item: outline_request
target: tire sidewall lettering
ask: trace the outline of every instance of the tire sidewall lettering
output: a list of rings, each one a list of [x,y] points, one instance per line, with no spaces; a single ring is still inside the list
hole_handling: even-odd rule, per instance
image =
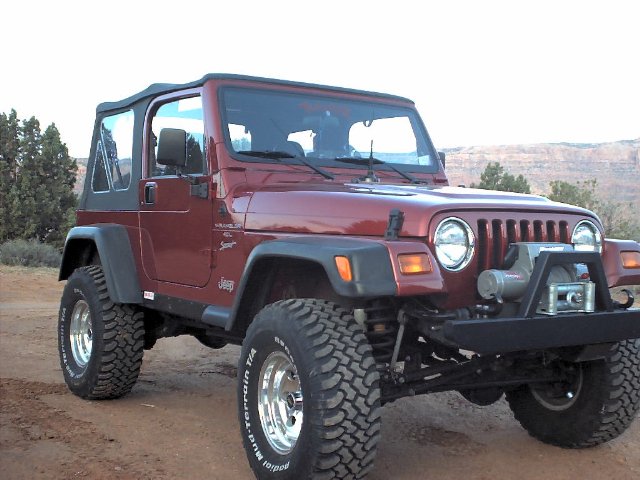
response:
[[[144,312],[135,305],[122,304],[111,301],[102,267],[98,265],[77,267],[68,279],[62,294],[58,325],[58,349],[61,367],[66,384],[72,392],[79,397],[98,400],[119,398],[128,393],[133,387],[138,377],[142,361],[144,346]],[[79,301],[85,301],[91,321],[91,345],[86,364],[81,367],[75,359],[73,353],[76,339],[72,337],[71,327],[74,313]],[[83,324],[83,328],[90,326]]]
[[[60,311],[59,328],[59,339],[61,362],[68,376],[76,383],[80,383],[82,378],[89,367],[93,356],[89,359],[89,364],[84,368],[79,367],[76,363],[71,352],[70,326],[72,313],[77,302],[83,299],[90,306],[89,302],[82,289],[74,287],[70,290],[70,294],[68,300],[64,294]]]
[[[296,462],[296,458],[300,456],[301,445],[304,441],[302,432],[293,451],[287,455],[281,455],[274,451],[267,441],[265,437],[258,413],[257,396],[259,377],[264,362],[271,353],[278,351],[283,353],[288,357],[294,368],[299,369],[290,348],[281,335],[276,335],[270,332],[262,332],[254,338],[253,344],[249,346],[246,356],[241,359],[242,373],[240,379],[241,387],[238,391],[241,395],[241,406],[242,412],[240,416],[241,431],[254,462],[252,463],[260,465],[260,469],[270,473],[287,472]]]
[[[97,374],[96,356],[100,348],[98,336],[102,334],[102,327],[96,318],[96,306],[101,304],[96,295],[92,295],[93,292],[85,290],[88,287],[81,285],[84,281],[93,283],[93,278],[84,273],[88,277],[83,280],[79,277],[70,278],[63,292],[58,322],[60,363],[66,380],[78,390],[82,392],[91,388],[90,382]],[[87,304],[92,318],[94,337],[93,348],[87,365],[83,368],[75,362],[71,349],[70,329],[71,319],[75,305],[79,300],[84,300]]]
[[[257,479],[296,480],[304,478],[361,478],[372,468],[380,427],[379,376],[371,350],[364,336],[347,311],[332,302],[316,299],[290,299],[277,301],[262,308],[256,315],[246,331],[238,372],[238,411],[244,448],[251,467]],[[289,421],[291,409],[302,410],[302,416],[297,415],[300,430],[295,444],[286,455],[280,455],[278,442],[270,443],[272,428],[279,428],[263,417],[269,414],[266,408],[279,410],[278,415],[286,415],[287,426],[294,425]],[[299,383],[294,386],[302,392],[302,405],[296,397],[285,396],[287,405],[263,405],[263,395],[272,395],[284,377],[290,377],[282,367],[288,363],[287,369],[296,370]],[[247,434],[243,396],[247,392],[248,418],[251,431]],[[260,450],[261,458],[256,457],[254,445]],[[241,384],[247,375],[246,389]]]
[[[243,432],[253,451],[253,453],[258,461],[262,461],[264,456],[256,441],[256,437],[254,433],[254,428],[261,428],[261,426],[254,421],[250,413],[250,399],[249,395],[252,383],[251,381],[257,374],[252,376],[252,369],[255,357],[258,352],[255,348],[251,348],[244,363],[246,368],[242,376],[242,381],[243,415],[242,415],[244,422],[241,422],[243,427]]]

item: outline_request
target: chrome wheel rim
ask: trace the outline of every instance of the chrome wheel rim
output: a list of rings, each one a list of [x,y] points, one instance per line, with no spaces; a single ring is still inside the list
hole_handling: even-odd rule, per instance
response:
[[[258,388],[258,403],[259,415],[263,432],[270,445],[278,454],[285,455],[289,453],[294,449],[301,430],[303,419],[303,397],[300,381],[295,367],[287,355],[280,351],[270,353],[263,365],[260,374]]]
[[[69,333],[70,339],[71,349],[74,360],[79,367],[85,367],[90,360],[92,348],[92,339],[93,333],[91,316],[88,304],[83,300],[79,300],[75,305],[71,316],[70,329]]]
[[[553,411],[563,411],[568,409],[575,404],[579,397],[583,386],[583,370],[581,365],[573,366],[576,370],[570,373],[570,381],[561,383],[533,386],[530,387],[531,392],[536,401],[546,408]]]

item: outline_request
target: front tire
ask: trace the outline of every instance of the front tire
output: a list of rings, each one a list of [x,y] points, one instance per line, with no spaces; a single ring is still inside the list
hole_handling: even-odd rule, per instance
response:
[[[90,266],[77,269],[69,278],[62,295],[58,326],[58,341],[60,360],[66,384],[74,394],[87,399],[111,399],[120,397],[128,393],[136,382],[142,362],[144,342],[144,328],[143,313],[134,306],[114,303],[109,296],[104,275],[101,266]]]
[[[362,329],[348,312],[329,302],[309,299],[289,299],[269,305],[259,312],[248,329],[243,345],[238,371],[238,401],[242,438],[249,462],[258,479],[361,479],[373,466],[380,428],[380,401],[379,378],[372,352]]]
[[[531,436],[546,443],[567,448],[582,448],[595,446],[616,438],[626,430],[633,420],[640,407],[640,340],[636,339],[613,344],[603,360],[571,364],[565,364],[568,374],[569,381],[562,384],[551,384],[535,386],[523,386],[516,390],[507,392],[506,397],[515,417]]]

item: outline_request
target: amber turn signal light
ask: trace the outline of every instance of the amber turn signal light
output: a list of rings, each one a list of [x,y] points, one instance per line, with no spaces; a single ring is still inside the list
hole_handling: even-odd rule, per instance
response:
[[[417,274],[424,274],[432,271],[431,263],[428,256],[422,252],[417,254],[402,254],[398,255],[398,259],[401,273],[406,275]]]
[[[627,251],[623,251],[620,255],[622,260],[623,268],[627,269],[634,268],[640,268],[640,252]]]
[[[350,262],[348,258],[344,256],[336,256],[335,261],[338,272],[343,281],[350,281],[353,279],[351,267]]]

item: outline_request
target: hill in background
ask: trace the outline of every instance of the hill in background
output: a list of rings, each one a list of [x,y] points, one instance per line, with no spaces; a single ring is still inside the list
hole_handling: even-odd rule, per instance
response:
[[[451,185],[478,183],[481,174],[489,162],[498,162],[512,175],[522,174],[530,184],[533,193],[545,195],[549,193],[549,182],[553,180],[561,180],[573,183],[597,178],[599,194],[613,201],[631,203],[640,210],[640,138],[637,139],[597,144],[575,144],[569,143],[462,147],[446,149],[447,157],[447,172]],[[87,159],[78,159],[78,176],[75,191],[78,195],[82,191],[86,170]]]
[[[572,183],[597,178],[598,192],[602,197],[618,202],[633,203],[636,208],[640,207],[640,138],[637,139],[597,144],[574,144],[570,143],[461,147],[443,150],[447,153],[447,165],[446,169],[451,185],[478,183],[481,174],[489,162],[498,162],[512,175],[522,174],[530,184],[533,193],[545,195],[550,192],[549,181],[560,180]]]
[[[76,182],[74,188],[74,192],[79,196],[82,192],[86,175],[87,168],[87,164],[88,158],[75,158],[78,168],[76,178]]]

